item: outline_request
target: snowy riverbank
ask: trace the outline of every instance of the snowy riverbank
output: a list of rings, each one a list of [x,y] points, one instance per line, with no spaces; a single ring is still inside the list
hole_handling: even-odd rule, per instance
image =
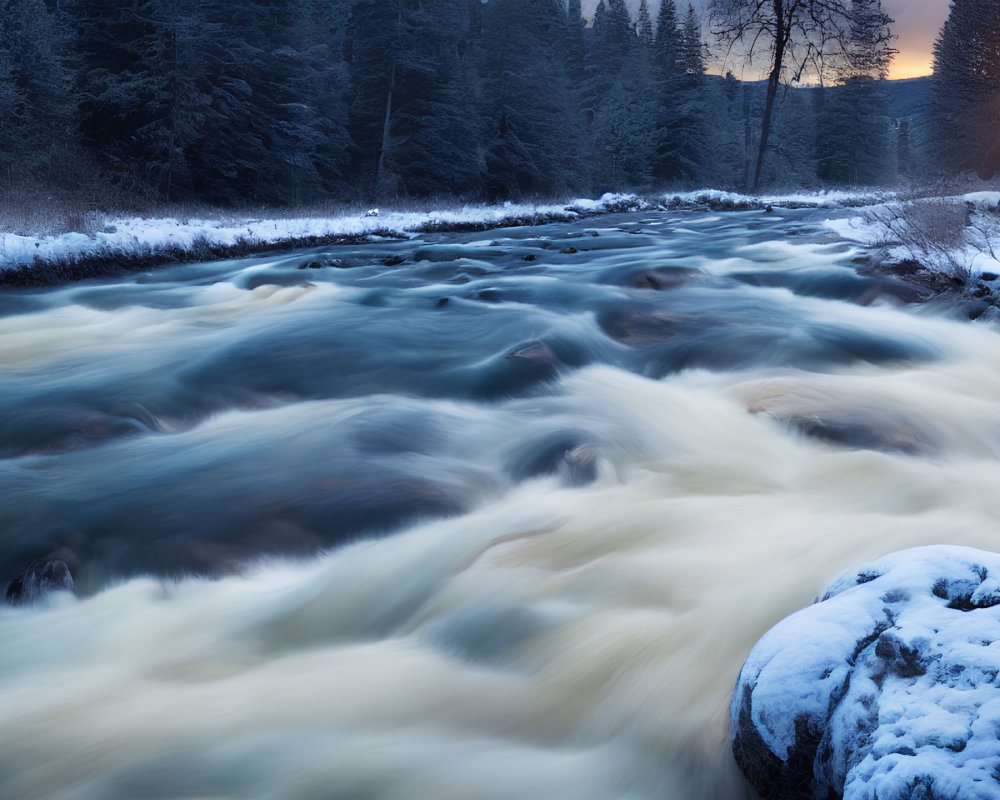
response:
[[[458,208],[422,211],[381,210],[378,214],[363,212],[345,215],[276,218],[248,217],[193,218],[92,215],[87,231],[66,232],[55,235],[25,235],[0,231],[0,279],[4,282],[47,282],[36,270],[54,269],[50,279],[56,281],[136,269],[176,260],[203,260],[247,255],[272,249],[317,246],[372,237],[406,238],[417,233],[440,230],[483,229],[567,220],[613,212],[687,208],[742,209],[772,207],[852,207],[885,201],[885,196],[843,192],[753,196],[715,190],[703,190],[644,197],[631,194],[608,193],[597,199],[578,199],[568,203],[534,204],[467,205]],[[111,269],[101,269],[103,261]]]
[[[883,261],[890,264],[911,263],[930,273],[938,273],[960,279],[979,278],[994,280],[1000,273],[1000,191],[981,191],[952,197],[933,197],[875,205],[856,216],[828,220],[825,225],[844,238],[871,247],[882,247]]]

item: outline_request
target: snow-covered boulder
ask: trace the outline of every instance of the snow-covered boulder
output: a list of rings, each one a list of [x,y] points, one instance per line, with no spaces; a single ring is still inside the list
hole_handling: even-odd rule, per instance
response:
[[[734,754],[745,775],[765,799],[939,800],[999,800],[1000,789],[1000,554],[962,547],[934,545],[894,553],[838,579],[817,603],[780,622],[759,641],[742,669],[731,706]]]

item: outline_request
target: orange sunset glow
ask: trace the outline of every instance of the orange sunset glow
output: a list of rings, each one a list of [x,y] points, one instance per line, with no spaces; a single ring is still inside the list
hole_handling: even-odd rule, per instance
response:
[[[896,21],[894,29],[898,37],[896,47],[899,52],[890,70],[890,79],[903,79],[928,75],[932,72],[931,65],[933,44],[948,14],[949,4],[948,0],[884,0],[884,8]]]
[[[899,51],[890,72],[890,79],[904,79],[928,75],[932,72],[931,65],[933,44],[946,17],[950,6],[949,0],[883,0],[883,7],[895,20],[894,31],[897,36],[896,47]],[[585,13],[592,14],[598,0],[584,0],[583,6]],[[707,8],[708,0],[694,0],[695,8],[703,11]],[[627,0],[630,10],[635,14],[640,0]],[[659,0],[647,0],[654,15],[659,7]],[[686,0],[678,0],[678,6],[686,5]],[[752,78],[748,71],[745,77]]]

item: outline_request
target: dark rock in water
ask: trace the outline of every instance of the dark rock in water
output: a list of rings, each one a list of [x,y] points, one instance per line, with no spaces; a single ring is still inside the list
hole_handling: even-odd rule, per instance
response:
[[[984,281],[991,282],[1000,279],[1000,275],[990,272],[983,272],[980,277]]]
[[[323,266],[323,264],[315,260],[304,262],[299,265],[298,269],[302,270],[309,269],[321,269]]]
[[[685,314],[655,310],[635,309],[608,310],[598,317],[598,324],[608,336],[622,343],[634,346],[640,346],[664,341],[675,336],[680,326],[693,320],[692,316]]]
[[[903,420],[873,419],[869,420],[846,417],[810,415],[791,417],[785,421],[806,435],[836,445],[852,448],[877,450],[910,455],[919,455],[934,449],[927,443],[931,437],[929,433],[917,429]]]
[[[537,260],[537,255],[529,253],[523,257],[523,260],[527,262],[532,262]]]
[[[660,291],[672,288],[686,284],[693,278],[701,274],[698,270],[680,267],[659,267],[661,268],[646,269],[631,273],[627,279],[628,284],[636,288]]]
[[[966,547],[938,546],[917,548],[893,554],[839,578],[816,604],[782,621],[759,641],[741,670],[731,708],[734,755],[747,778],[765,800],[876,800],[995,800],[1000,797],[1000,573],[1000,555]]]
[[[449,304],[449,297],[443,297],[438,300],[435,305],[436,308],[442,308]]]
[[[16,577],[8,583],[4,590],[3,597],[4,601],[12,605],[28,605],[38,601],[51,592],[62,591],[73,591],[74,581],[68,566],[63,560],[33,560],[23,565]]]
[[[579,252],[575,247],[570,246],[558,251],[562,254],[576,254]]]
[[[400,265],[405,263],[405,258],[397,254],[385,258],[382,262],[384,266],[391,267]]]
[[[268,272],[251,276],[245,282],[244,286],[247,290],[251,290],[264,286],[287,287],[293,286],[304,287],[311,287],[316,285],[305,278],[293,274],[282,274],[277,272]]]

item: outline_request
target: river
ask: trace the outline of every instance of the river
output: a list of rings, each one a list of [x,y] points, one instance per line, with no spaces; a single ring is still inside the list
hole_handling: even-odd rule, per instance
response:
[[[773,623],[809,603],[842,570],[906,546],[949,542],[993,549],[1000,481],[1000,340],[995,327],[900,303],[901,286],[857,273],[861,251],[821,227],[827,211],[778,209],[774,212],[647,212],[484,232],[441,234],[232,261],[170,267],[121,279],[0,293],[0,586],[27,560],[62,558],[72,569],[77,591],[34,606],[0,606],[0,796],[68,800],[202,797],[349,800],[732,800],[746,795],[728,750],[728,706],[737,672],[753,644]]]

